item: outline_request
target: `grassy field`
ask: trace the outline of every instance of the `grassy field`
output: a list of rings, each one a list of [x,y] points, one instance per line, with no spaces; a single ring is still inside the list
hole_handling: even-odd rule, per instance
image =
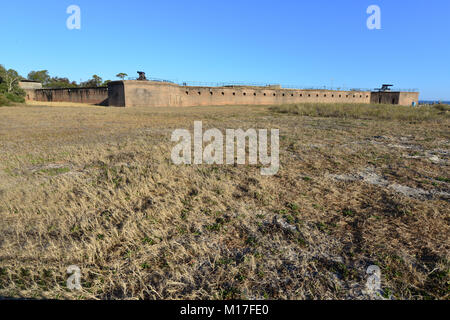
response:
[[[41,105],[0,107],[0,297],[76,299],[401,299],[449,299],[450,238],[449,111],[445,106],[416,108],[355,105],[301,105],[272,107],[250,106],[171,108],[111,108],[60,104],[50,107]],[[280,170],[276,176],[262,176],[257,165],[174,165],[171,161],[171,132],[178,128],[192,129],[196,120],[202,120],[204,128],[280,129]],[[378,297],[365,294],[366,272],[369,265],[378,265],[382,273],[382,290]],[[78,265],[82,273],[82,291],[66,289],[67,267]]]

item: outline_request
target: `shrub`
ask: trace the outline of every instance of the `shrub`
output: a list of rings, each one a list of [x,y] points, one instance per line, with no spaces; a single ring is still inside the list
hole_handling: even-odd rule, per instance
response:
[[[7,106],[11,104],[11,102],[5,97],[6,96],[0,93],[0,106]]]
[[[6,92],[5,97],[12,102],[18,103],[22,103],[26,101],[25,100],[24,97],[20,94],[11,93],[7,93]]]

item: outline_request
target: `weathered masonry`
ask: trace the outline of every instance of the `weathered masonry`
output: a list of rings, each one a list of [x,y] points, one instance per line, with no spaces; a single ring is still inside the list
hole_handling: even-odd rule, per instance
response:
[[[115,81],[108,84],[108,102],[109,106],[127,107],[140,106],[182,107],[187,106],[220,105],[232,105],[241,104],[264,105],[302,103],[380,103],[410,105],[418,102],[419,92],[389,92],[351,91],[317,90],[287,89],[270,86],[264,87],[242,86],[207,87],[182,86],[167,82],[131,80],[133,81]]]
[[[26,100],[40,101],[45,102],[67,102],[80,103],[104,105],[108,106],[108,87],[98,87],[90,88],[86,87],[78,88],[54,88],[44,89],[41,83],[28,80],[21,80],[18,85],[26,92]]]
[[[371,98],[370,103],[375,104],[394,104],[409,106],[418,104],[419,94],[418,92],[411,92],[389,91],[382,91],[378,92],[371,92]]]
[[[42,84],[39,82],[27,80],[23,80],[19,81],[19,87],[25,91],[26,97],[25,95],[26,100],[35,100],[35,91],[39,89],[42,89]]]
[[[234,86],[218,87],[203,87],[181,86],[172,83],[151,81],[117,81],[109,84],[108,88],[109,96],[109,106],[131,107],[136,106],[160,106],[177,107],[192,106],[215,105],[229,105],[244,104],[261,105],[284,104],[306,102],[317,102],[330,103],[339,102],[370,103],[370,92],[366,91],[341,91],[319,90],[307,90],[285,89],[270,87]]]
[[[108,87],[97,87],[95,88],[72,88],[50,89],[38,89],[34,91],[34,99],[32,99],[36,101],[53,102],[64,102],[81,103],[102,105],[107,106],[108,104]]]
[[[146,106],[153,107],[175,107],[213,105],[269,105],[303,103],[351,103],[409,105],[407,106],[418,104],[419,92],[381,91],[359,91],[355,90],[349,91],[294,89],[284,89],[279,86],[225,86],[221,87],[183,86],[169,82],[129,80],[131,81],[114,81],[109,83],[108,87],[82,88],[43,89],[39,83],[29,82],[24,82],[20,85],[26,92],[26,99],[47,102],[70,102],[122,107]]]

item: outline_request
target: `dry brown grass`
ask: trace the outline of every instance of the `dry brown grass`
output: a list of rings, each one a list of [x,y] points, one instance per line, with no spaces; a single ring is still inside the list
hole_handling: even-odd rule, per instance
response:
[[[449,299],[449,153],[449,122],[447,117],[420,120],[407,117],[383,118],[360,116],[343,117],[322,111],[315,113],[279,113],[280,109],[250,106],[177,108],[132,108],[19,106],[0,109],[0,297],[15,297],[91,299],[217,299],[223,298],[264,299],[364,299],[365,270],[374,263],[381,267],[383,296],[399,299]],[[171,132],[178,127],[192,129],[194,120],[203,120],[204,127],[227,128],[280,128],[280,169],[275,177],[263,177],[255,166],[175,166],[170,162]],[[67,267],[76,264],[82,269],[82,292],[66,289]],[[308,106],[295,106],[296,110],[310,110]],[[380,179],[388,181],[390,185],[377,184]]]
[[[420,121],[440,120],[444,118],[448,119],[450,117],[449,112],[449,106],[441,104],[432,106],[422,106],[413,108],[409,106],[379,105],[357,104],[315,104],[311,103],[307,104],[285,105],[272,107],[271,110],[275,112],[317,117],[332,117],[341,118],[364,119],[392,120],[409,121]]]

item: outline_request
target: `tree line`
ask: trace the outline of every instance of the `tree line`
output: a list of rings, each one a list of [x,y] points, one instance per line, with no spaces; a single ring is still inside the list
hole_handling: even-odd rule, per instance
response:
[[[28,75],[27,80],[36,81],[42,83],[44,88],[66,88],[89,87],[98,87],[107,86],[111,80],[107,80],[103,81],[101,77],[95,74],[92,78],[84,82],[80,82],[79,84],[75,81],[71,81],[65,77],[50,77],[48,70],[41,70],[39,71],[31,71]],[[123,80],[128,76],[126,73],[120,73],[115,76]]]
[[[22,76],[14,69],[8,69],[0,64],[0,105],[8,105],[12,103],[24,103],[25,92],[19,86],[19,81],[26,80],[41,82],[44,88],[68,88],[91,87],[98,87],[107,86],[111,80],[103,80],[99,75],[93,75],[89,80],[79,83],[70,80],[66,77],[50,76],[48,70],[30,71],[26,78]],[[128,76],[126,73],[120,73],[116,75],[116,77],[123,80]]]

